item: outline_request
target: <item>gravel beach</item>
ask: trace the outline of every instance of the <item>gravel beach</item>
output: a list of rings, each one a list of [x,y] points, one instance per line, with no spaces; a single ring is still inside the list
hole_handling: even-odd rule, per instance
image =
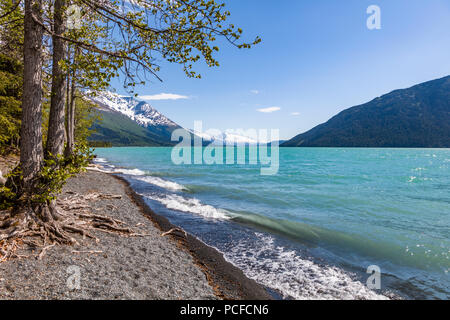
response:
[[[80,244],[75,246],[56,246],[48,250],[42,260],[35,259],[36,252],[27,258],[15,259],[0,263],[0,299],[186,299],[190,300],[205,299],[271,299],[270,295],[254,281],[245,277],[242,271],[225,261],[220,253],[191,236],[178,232],[165,236],[160,236],[165,232],[175,227],[166,219],[159,216],[146,206],[142,198],[133,192],[125,181],[115,176],[98,172],[87,172],[69,180],[60,197],[63,198],[75,195],[86,195],[95,193],[121,196],[111,199],[94,199],[89,201],[89,209],[94,213],[105,215],[123,221],[131,228],[147,236],[143,237],[128,237],[96,231],[95,236],[99,238],[99,242],[89,239],[79,239]]]

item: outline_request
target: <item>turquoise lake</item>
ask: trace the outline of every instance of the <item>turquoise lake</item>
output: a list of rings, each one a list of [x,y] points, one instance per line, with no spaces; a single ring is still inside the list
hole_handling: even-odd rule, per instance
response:
[[[330,148],[279,148],[279,174],[262,177],[259,165],[187,165],[175,165],[171,159],[171,148],[98,148],[96,162],[111,170],[119,170],[137,192],[144,196],[151,208],[223,253],[225,258],[242,269],[244,273],[272,290],[275,296],[290,299],[328,299],[381,298],[450,299],[450,149],[364,149]],[[366,282],[370,275],[365,271],[372,265],[380,266],[381,274],[381,290],[367,289]]]

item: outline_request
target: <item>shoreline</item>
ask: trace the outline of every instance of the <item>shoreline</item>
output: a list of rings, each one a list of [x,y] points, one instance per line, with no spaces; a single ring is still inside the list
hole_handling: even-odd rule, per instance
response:
[[[190,253],[199,267],[204,271],[207,276],[208,281],[213,288],[217,297],[222,299],[229,300],[239,299],[244,300],[269,300],[274,299],[269,293],[267,289],[253,280],[245,276],[242,270],[233,265],[224,259],[223,254],[214,248],[206,244],[194,236],[186,232],[186,238],[180,232],[169,234],[182,248]],[[127,188],[127,193],[137,206],[141,209],[143,214],[159,228],[164,233],[177,228],[177,226],[172,224],[167,218],[154,212],[145,201],[142,196],[135,192],[131,187],[129,182],[122,177],[113,174],[112,176],[122,183]]]
[[[107,173],[88,171],[69,179],[58,199],[63,202],[67,199],[81,200],[81,205],[76,205],[72,208],[60,207],[60,209],[87,214],[100,214],[119,220],[140,235],[129,237],[96,230],[91,233],[98,241],[76,236],[77,244],[71,246],[63,245],[55,246],[45,252],[42,259],[38,259],[42,249],[25,246],[20,248],[20,257],[4,261],[0,265],[0,300],[185,300],[214,300],[218,299],[235,300],[262,300],[273,299],[265,289],[254,281],[247,278],[242,271],[226,261],[220,252],[188,234],[173,232],[169,234],[163,234],[175,227],[165,218],[156,214],[123,178]]]

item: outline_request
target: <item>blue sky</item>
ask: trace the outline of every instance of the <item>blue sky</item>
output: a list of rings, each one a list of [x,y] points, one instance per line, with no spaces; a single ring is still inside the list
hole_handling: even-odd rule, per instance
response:
[[[149,100],[154,107],[185,128],[193,128],[195,120],[202,120],[204,129],[213,128],[224,129],[255,128],[279,129],[282,140],[290,138],[328,120],[332,116],[349,107],[363,103],[395,89],[404,88],[426,81],[450,75],[450,0],[344,0],[283,0],[279,1],[257,0],[226,0],[227,7],[232,13],[231,22],[244,29],[244,38],[250,40],[259,35],[263,42],[250,50],[239,50],[221,41],[220,51],[217,57],[221,64],[220,68],[209,68],[199,63],[196,69],[204,76],[201,80],[186,78],[180,66],[163,62],[160,74],[164,82],[153,81],[135,89],[142,96],[155,96],[161,100]],[[366,25],[368,6],[374,4],[381,8],[381,30],[369,30]],[[125,93],[119,79],[111,84],[120,93]],[[168,100],[179,95],[184,99]],[[163,93],[175,95],[159,95]]]

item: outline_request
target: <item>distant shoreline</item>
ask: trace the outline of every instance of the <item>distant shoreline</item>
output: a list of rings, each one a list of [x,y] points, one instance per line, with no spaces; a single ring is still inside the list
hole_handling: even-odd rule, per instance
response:
[[[308,146],[284,146],[280,145],[279,148],[292,149],[302,149],[300,148],[309,149],[418,149],[431,150],[436,149],[441,150],[450,149],[450,147],[344,147],[340,146],[336,147],[328,146],[329,147],[321,146],[316,147]],[[107,149],[111,148],[171,148],[175,146],[117,146],[99,147],[91,146],[89,147],[94,149],[101,148]],[[256,147],[256,145],[252,145],[249,147]]]

